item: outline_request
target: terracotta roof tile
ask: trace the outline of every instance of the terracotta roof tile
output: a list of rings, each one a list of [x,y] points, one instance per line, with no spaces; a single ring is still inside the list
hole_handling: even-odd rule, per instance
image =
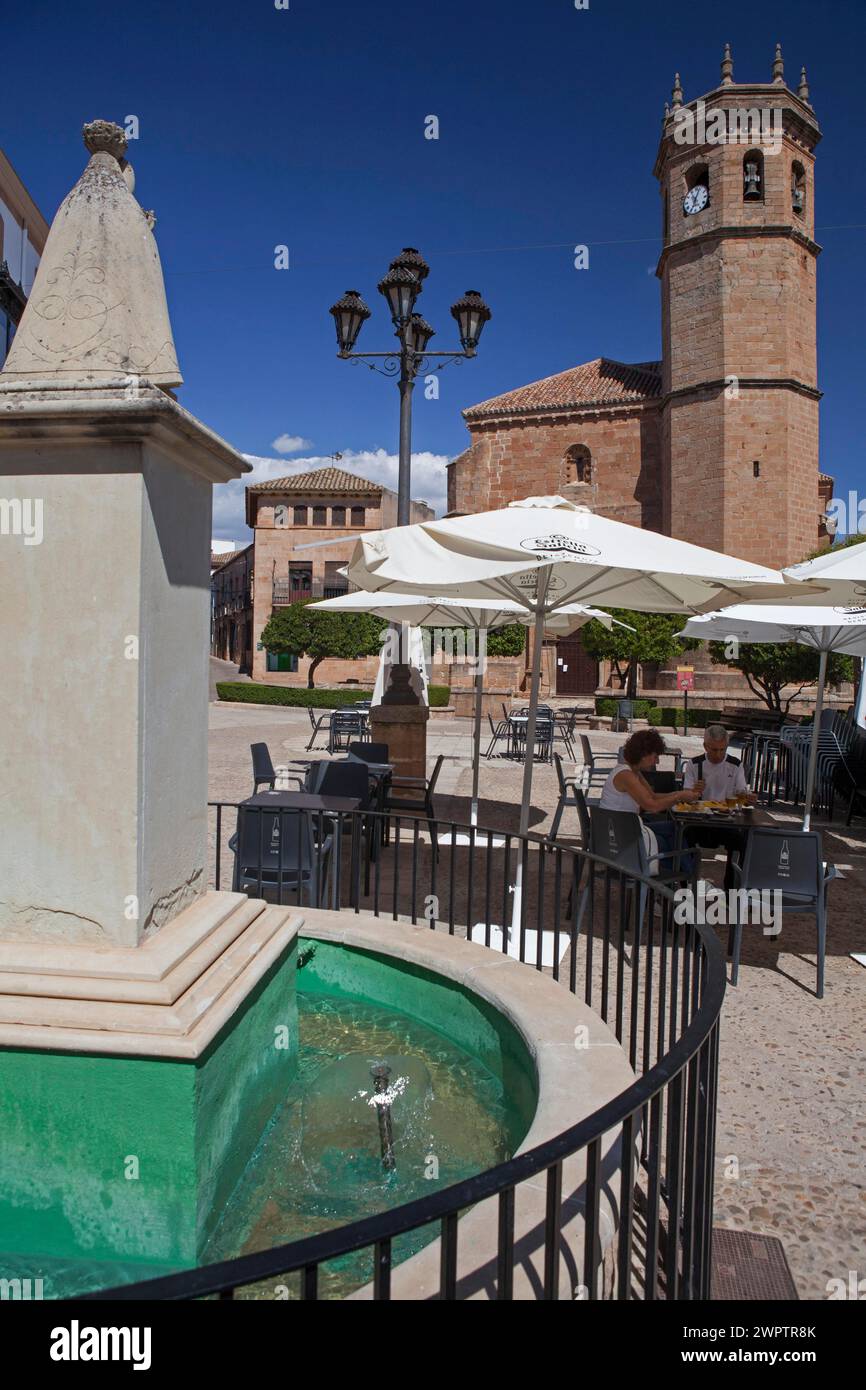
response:
[[[487,400],[462,412],[467,420],[488,416],[596,405],[625,403],[655,398],[661,395],[661,364],[657,362],[626,364],[605,358],[599,358]]]
[[[341,469],[330,466],[323,466],[307,472],[269,480],[249,486],[247,491],[252,493],[271,492],[284,492],[297,493],[304,492],[381,494],[383,486]]]

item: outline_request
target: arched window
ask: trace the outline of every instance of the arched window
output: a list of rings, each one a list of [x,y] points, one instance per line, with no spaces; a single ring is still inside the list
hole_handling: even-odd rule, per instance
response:
[[[792,209],[798,216],[805,217],[806,199],[806,178],[804,166],[796,160],[792,165],[791,189],[792,193]]]
[[[585,445],[574,445],[567,450],[563,460],[563,484],[589,484],[592,480],[592,463],[590,450]]]
[[[743,201],[764,201],[764,163],[763,156],[760,151],[753,149],[746,153],[743,160]]]

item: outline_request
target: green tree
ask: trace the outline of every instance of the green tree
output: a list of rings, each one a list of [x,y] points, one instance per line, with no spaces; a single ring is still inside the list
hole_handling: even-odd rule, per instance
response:
[[[311,600],[307,599],[275,610],[262,632],[261,641],[269,653],[312,657],[308,677],[308,688],[314,688],[315,671],[322,660],[328,657],[351,659],[378,654],[381,648],[382,634],[387,625],[380,619],[368,614],[334,613],[308,610]]]
[[[487,656],[514,656],[521,655],[525,650],[527,633],[528,629],[519,622],[488,631],[487,642]]]
[[[793,642],[784,644],[738,643],[733,652],[731,643],[713,641],[708,644],[711,658],[714,664],[732,667],[744,675],[752,692],[760,697],[773,712],[787,714],[791,704],[807,686],[817,681],[819,666],[819,653],[813,649]],[[827,684],[836,685],[854,678],[853,657],[839,653],[829,653],[827,669]],[[788,685],[797,687],[783,702],[783,691]]]
[[[637,667],[640,662],[668,663],[688,650],[694,650],[698,644],[695,639],[679,639],[675,636],[687,622],[686,616],[638,612],[630,610],[610,609],[613,616],[631,627],[633,631],[615,626],[608,631],[600,622],[593,620],[582,628],[583,645],[589,655],[599,661],[610,660],[627,698],[634,698],[637,692]]]

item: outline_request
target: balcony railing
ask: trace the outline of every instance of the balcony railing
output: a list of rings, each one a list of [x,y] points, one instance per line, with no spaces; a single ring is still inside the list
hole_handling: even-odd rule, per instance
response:
[[[289,605],[305,599],[316,599],[337,597],[348,592],[348,584],[329,585],[323,584],[321,580],[313,579],[311,586],[300,586],[284,579],[275,579],[273,583],[272,600],[273,606]]]

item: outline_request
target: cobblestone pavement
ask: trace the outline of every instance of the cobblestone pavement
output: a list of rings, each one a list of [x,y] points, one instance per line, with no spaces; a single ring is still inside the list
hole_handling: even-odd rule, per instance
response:
[[[851,950],[866,950],[866,834],[862,822],[851,831],[819,821],[827,859],[841,869],[841,878],[831,886],[825,999],[816,1000],[814,921],[808,916],[789,918],[779,939],[746,932],[738,988],[728,989],[723,1010],[716,1178],[716,1224],[780,1237],[801,1299],[825,1299],[830,1278],[848,1279],[849,1269],[866,1278],[866,1049],[863,1026],[866,970],[848,956]],[[210,797],[235,801],[251,793],[250,741],[267,741],[276,765],[305,754],[311,727],[306,710],[210,705]],[[471,730],[469,721],[434,717],[429,726],[428,755],[445,754],[436,806],[440,815],[466,822],[471,784]],[[522,768],[493,758],[482,763],[479,822],[498,829],[517,830]],[[547,766],[535,768],[530,828],[538,832],[548,825],[558,796],[555,772]],[[593,751],[615,753],[622,736],[592,730]],[[576,815],[570,809],[563,820],[562,839],[577,838]],[[705,850],[704,875],[718,877],[721,866]],[[698,739],[667,739],[689,751],[698,751]],[[792,808],[776,808],[779,821],[796,823]]]

